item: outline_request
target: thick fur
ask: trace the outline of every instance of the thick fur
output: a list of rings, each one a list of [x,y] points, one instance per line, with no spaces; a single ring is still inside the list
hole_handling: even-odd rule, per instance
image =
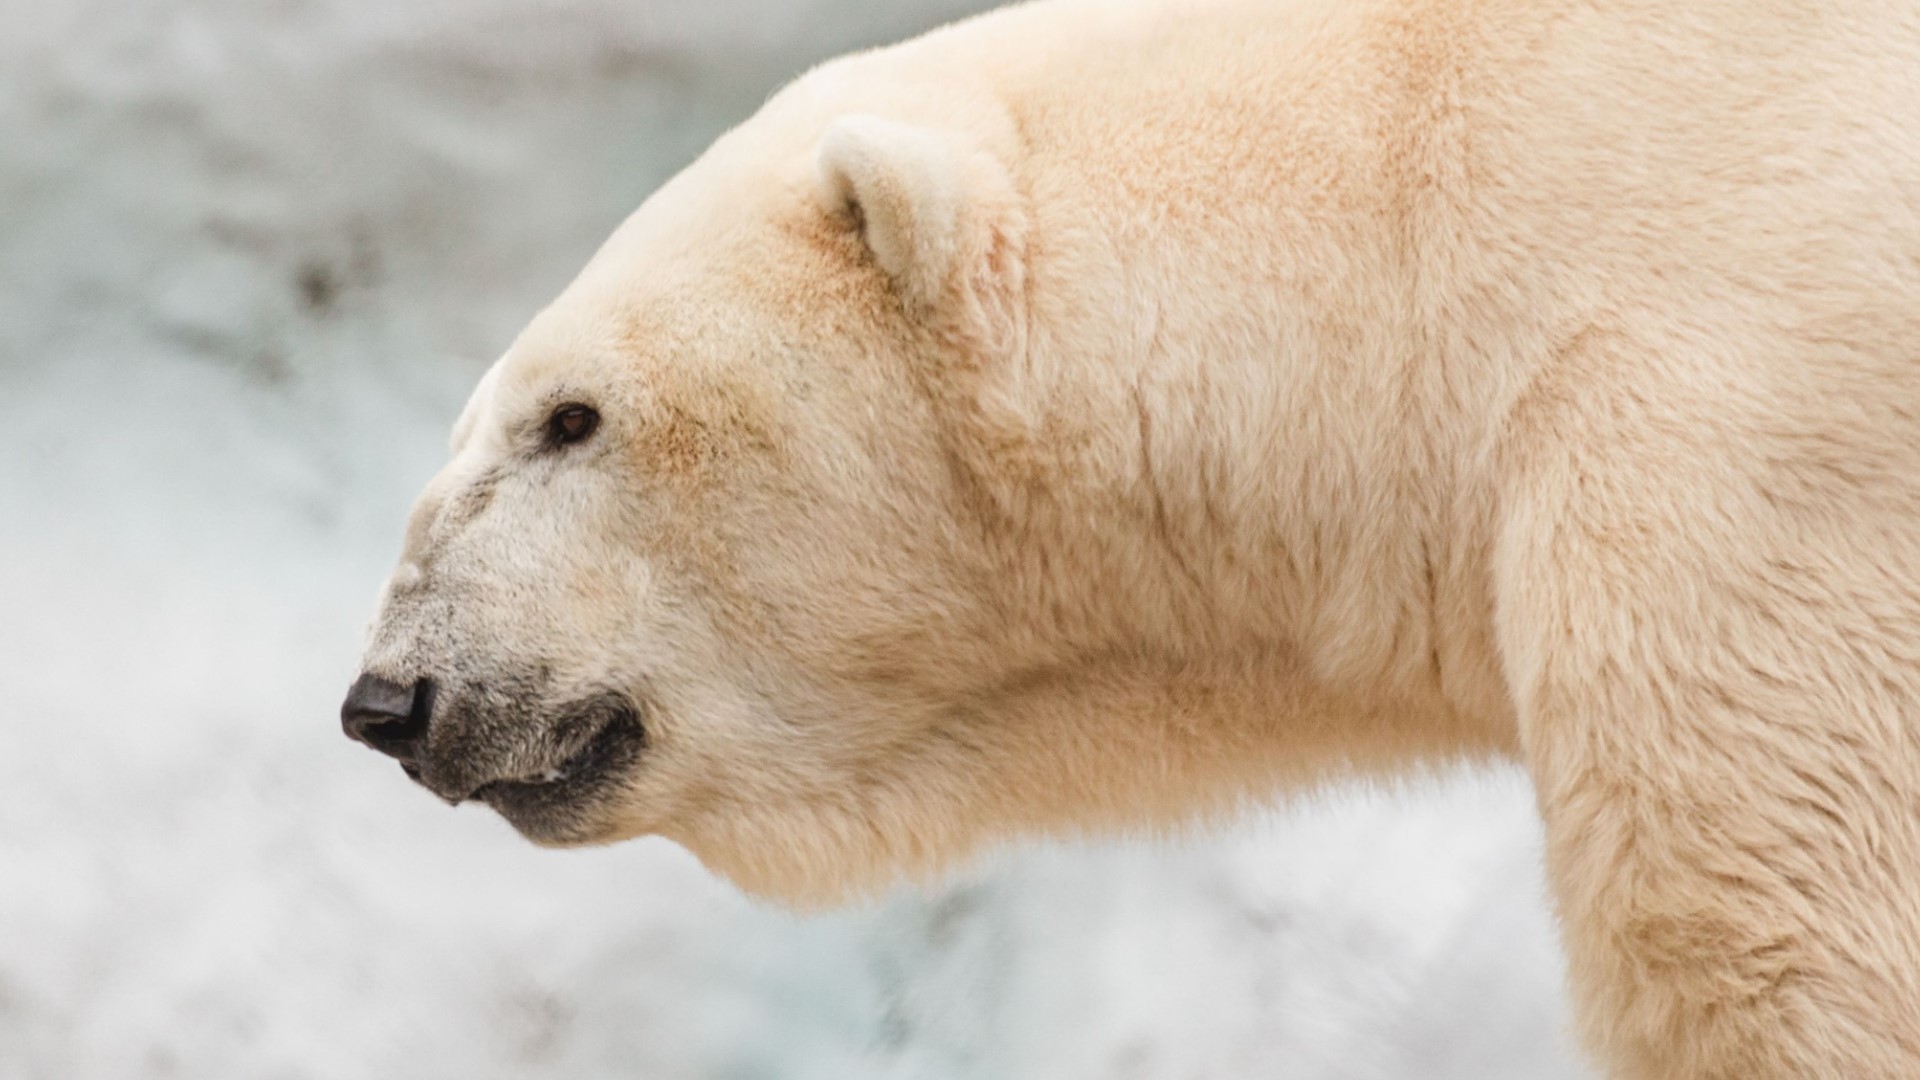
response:
[[[808,902],[931,871],[996,836],[1035,831],[1167,826],[1341,773],[1385,775],[1449,757],[1517,756],[1536,777],[1578,1005],[1590,1043],[1620,1078],[1920,1077],[1920,8],[1907,1],[1043,0],[810,72],[646,203],[489,375],[459,427],[454,461],[421,502],[369,653],[369,669],[449,687],[436,754],[471,757],[461,777],[536,768],[559,702],[610,690],[640,703],[649,745],[616,799],[585,803],[556,843],[663,832],[751,890]],[[605,417],[590,443],[556,452],[537,443],[548,410],[587,400]],[[523,719],[457,704],[511,684]]]

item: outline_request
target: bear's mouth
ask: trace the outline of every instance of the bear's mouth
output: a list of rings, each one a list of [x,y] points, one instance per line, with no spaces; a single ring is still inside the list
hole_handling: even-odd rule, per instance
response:
[[[563,843],[583,837],[581,813],[615,787],[646,750],[647,736],[636,709],[622,698],[609,698],[572,717],[563,725],[594,731],[577,749],[558,763],[532,775],[498,779],[479,786],[467,797],[491,807],[532,840]]]

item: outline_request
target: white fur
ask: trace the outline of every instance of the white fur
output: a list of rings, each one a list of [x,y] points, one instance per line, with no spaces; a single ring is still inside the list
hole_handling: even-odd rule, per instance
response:
[[[427,568],[409,597],[465,582],[463,665],[562,657],[565,684],[618,684],[647,703],[651,750],[595,838],[664,832],[751,889],[807,901],[935,869],[993,837],[1025,831],[1168,826],[1342,773],[1388,775],[1450,756],[1515,755],[1534,771],[1585,1031],[1617,1076],[1651,1079],[1920,1076],[1920,70],[1920,12],[1908,3],[1345,0],[1042,0],[811,72],[646,203],[488,377],[452,464],[417,512],[406,558]],[[586,394],[607,418],[592,447],[562,460],[514,449],[558,396]],[[401,671],[422,653],[417,632],[379,634],[371,662]],[[472,524],[448,508],[483,474],[507,477]],[[410,625],[400,596],[382,625]]]

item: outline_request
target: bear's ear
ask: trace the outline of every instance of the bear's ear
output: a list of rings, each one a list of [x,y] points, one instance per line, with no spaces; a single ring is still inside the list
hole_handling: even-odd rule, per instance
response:
[[[829,213],[844,215],[857,226],[877,266],[886,273],[906,301],[915,308],[935,307],[956,294],[995,289],[995,278],[1017,273],[1020,215],[1010,182],[998,161],[944,133],[873,116],[851,115],[834,120],[821,139],[817,151],[819,194]],[[975,295],[966,298],[977,302],[988,298]]]

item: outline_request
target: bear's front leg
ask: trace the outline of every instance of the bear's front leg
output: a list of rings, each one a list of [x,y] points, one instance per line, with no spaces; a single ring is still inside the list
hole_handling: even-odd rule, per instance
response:
[[[1791,457],[1739,452],[1711,422],[1677,423],[1650,394],[1605,401],[1574,391],[1514,426],[1529,451],[1516,460],[1496,564],[1500,649],[1520,715],[1522,750],[1536,781],[1578,1013],[1587,1040],[1617,1076],[1645,1080],[1858,1080],[1920,1077],[1920,524],[1904,516],[1920,503],[1902,491],[1815,487]]]

